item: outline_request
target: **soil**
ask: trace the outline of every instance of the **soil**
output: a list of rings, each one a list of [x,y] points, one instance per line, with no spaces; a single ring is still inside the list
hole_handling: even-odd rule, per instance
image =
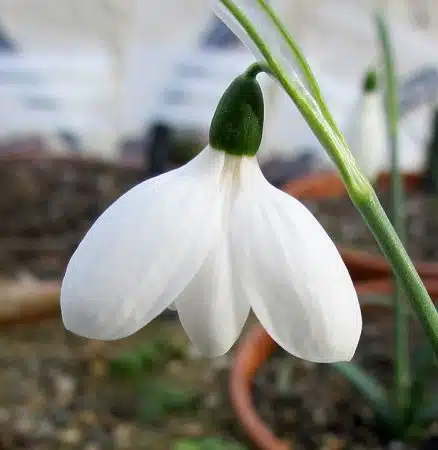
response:
[[[213,362],[194,357],[181,326],[174,316],[160,318],[132,337],[105,345],[81,339],[66,332],[59,317],[45,322],[2,329],[0,333],[0,450],[119,450],[242,450],[255,448],[246,439],[228,402],[227,377],[232,355]],[[60,278],[75,247],[96,217],[113,201],[144,177],[144,172],[138,168],[84,162],[80,164],[58,163],[44,158],[31,164],[17,160],[0,165],[0,264],[0,277],[13,277],[24,270],[40,278]],[[279,435],[291,440],[297,449],[357,450],[389,448],[387,442],[380,440],[369,407],[344,379],[329,366],[309,364],[279,352],[259,372],[254,389],[254,397],[261,415]],[[345,198],[310,205],[328,232],[340,242],[362,248],[376,248],[373,240],[353,206]],[[437,234],[436,199],[412,194],[407,203],[411,255],[415,257],[435,258],[430,240]],[[392,331],[388,324],[366,323],[357,358],[382,379],[391,381]],[[208,447],[198,445],[206,439],[211,439]]]
[[[43,153],[39,154],[31,153],[29,157],[23,156],[0,158],[0,249],[0,277],[15,277],[17,273],[28,273],[40,279],[58,279],[62,276],[69,259],[79,242],[97,217],[122,194],[146,178],[146,169],[138,161],[124,164],[80,159],[56,157]],[[296,163],[277,162],[264,169],[272,182],[297,177],[315,163],[311,157],[305,156]],[[175,162],[170,162],[168,169],[175,168]]]
[[[19,272],[28,272],[41,279],[60,278],[71,255],[79,242],[92,223],[107,206],[143,178],[142,169],[80,160],[74,161],[42,157],[29,160],[12,159],[0,162],[0,235],[0,277],[13,276]]]
[[[227,398],[226,374],[231,360],[231,355],[214,362],[199,359],[191,355],[186,336],[177,320],[160,318],[133,336],[118,342],[104,344],[79,338],[65,331],[60,318],[31,326],[15,327],[0,332],[0,449],[5,450],[123,450],[171,450],[204,448],[188,444],[208,438],[224,444],[205,448],[213,450],[246,450],[244,444],[237,446],[238,440],[245,442]],[[150,350],[159,341],[158,351]],[[143,360],[141,371],[136,361]]]
[[[143,450],[243,450],[245,441],[228,401],[226,375],[232,356],[214,362],[199,359],[194,355],[174,312],[166,312],[164,316],[130,338],[104,345],[77,337],[66,331],[59,317],[39,323],[3,328],[0,332],[0,450],[74,450]],[[43,157],[0,161],[0,217],[0,277],[6,279],[29,274],[41,279],[60,279],[71,255],[82,237],[99,214],[120,195],[145,178],[144,170],[140,167],[83,160],[73,161]]]
[[[255,448],[244,436],[228,398],[227,379],[233,354],[214,361],[199,359],[193,354],[178,320],[169,317],[158,319],[133,336],[123,340],[104,344],[79,338],[65,331],[59,318],[32,325],[3,329],[0,338],[0,450],[31,450],[119,450],[204,450],[198,446],[183,447],[183,443],[215,439],[223,444],[204,448],[215,450],[249,450]],[[373,420],[371,409],[344,378],[328,365],[310,363],[294,358],[279,350],[258,372],[253,393],[255,403],[260,415],[278,435],[293,443],[296,450],[372,450],[395,449],[411,450],[424,448],[417,445],[405,446],[385,440]],[[393,331],[390,320],[366,322],[355,360],[388,386],[392,378]],[[438,422],[431,426],[428,434],[438,433]]]
[[[318,219],[327,232],[339,245],[375,253],[379,250],[374,238],[357,210],[348,197],[339,197],[317,202],[306,202],[306,204]],[[405,205],[405,213],[407,236],[407,249],[410,257],[416,260],[438,261],[438,196],[416,191],[407,193]],[[390,211],[390,199],[388,193],[378,193],[382,205],[387,213]]]

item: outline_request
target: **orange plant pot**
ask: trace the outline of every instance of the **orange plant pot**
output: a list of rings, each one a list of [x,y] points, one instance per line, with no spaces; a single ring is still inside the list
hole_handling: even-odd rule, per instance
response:
[[[293,450],[292,445],[276,436],[270,429],[268,425],[260,418],[252,400],[252,389],[255,376],[257,371],[274,352],[279,347],[268,334],[261,325],[257,325],[247,334],[238,347],[229,378],[229,392],[232,405],[244,430],[257,448],[261,450]],[[371,280],[356,284],[357,294],[390,294],[393,289],[393,279],[387,278]],[[374,303],[366,303],[361,305],[364,320],[378,320],[391,314],[392,308],[384,304]],[[424,282],[430,295],[438,300],[438,279],[434,279]]]
[[[301,179],[290,182],[282,187],[283,191],[301,200],[322,200],[330,198],[346,196],[347,194],[345,187],[342,180],[336,172],[326,172],[311,175]],[[372,254],[368,252],[340,246],[339,250],[344,261],[352,277],[353,281],[365,281],[371,279],[386,277],[392,273],[390,265],[382,254]],[[438,277],[438,263],[434,263],[422,261],[415,261],[415,266],[421,277],[430,278]],[[422,180],[419,174],[413,173],[403,173],[405,186],[408,191],[414,191],[421,187]],[[383,190],[388,189],[390,182],[390,173],[382,173],[379,177],[377,181],[378,186]]]

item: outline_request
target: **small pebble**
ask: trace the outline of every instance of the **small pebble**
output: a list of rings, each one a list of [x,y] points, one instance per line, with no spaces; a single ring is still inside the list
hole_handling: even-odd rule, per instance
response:
[[[190,343],[187,348],[187,356],[189,360],[198,360],[203,359],[203,355],[202,354],[198,349],[199,348],[195,347],[192,343]]]
[[[284,410],[283,416],[285,420],[288,424],[292,424],[297,422],[297,411],[294,409],[289,408]]]
[[[19,418],[15,421],[14,426],[15,430],[24,435],[28,435],[32,433],[33,433],[35,426],[34,422],[32,421],[30,417],[23,415],[23,416]]]
[[[206,408],[213,409],[217,408],[220,405],[221,401],[221,393],[219,392],[214,392],[212,393],[207,395],[204,399],[204,405]]]
[[[84,446],[84,450],[101,450],[102,448],[99,444],[95,443],[89,443]]]
[[[345,440],[337,436],[330,434],[328,434],[324,436],[323,441],[324,443],[320,450],[343,450],[345,447]]]
[[[85,425],[92,426],[97,424],[98,422],[98,418],[95,412],[90,410],[84,410],[86,411],[81,411],[78,416],[79,421]]]
[[[76,380],[71,376],[66,374],[60,373],[56,373],[53,378],[53,382],[55,398],[56,403],[61,406],[66,406],[71,403],[75,395],[77,384]]]
[[[327,422],[328,417],[327,416],[327,412],[326,408],[320,407],[313,411],[312,417],[315,424],[316,425],[320,426],[324,426]]]
[[[46,419],[43,419],[38,425],[35,432],[35,437],[40,438],[47,438],[52,436],[56,433],[56,429],[54,425]]]
[[[221,371],[230,367],[231,361],[232,361],[229,355],[225,355],[218,357],[211,360],[211,368],[217,371]]]
[[[183,436],[190,437],[194,438],[202,436],[204,433],[204,431],[201,423],[186,423],[181,426],[181,427],[179,431]]]
[[[0,408],[0,425],[4,425],[4,424],[8,423],[11,418],[11,415],[9,411],[5,408]]]
[[[90,363],[90,375],[95,378],[103,378],[107,375],[108,371],[108,367],[105,361],[98,359],[94,360]]]
[[[63,408],[57,408],[52,411],[52,419],[55,424],[59,426],[63,426],[67,424],[69,420],[71,415],[69,411]]]
[[[62,430],[58,432],[58,440],[63,443],[65,444],[74,445],[78,444],[82,439],[82,434],[80,430],[76,428],[71,428],[63,430]]]
[[[388,450],[404,450],[406,447],[404,443],[400,441],[390,441],[388,445]]]
[[[121,449],[130,448],[132,444],[132,432],[133,430],[131,426],[126,424],[122,424],[117,426],[113,433],[115,445],[117,449]]]
[[[169,362],[166,367],[166,371],[167,371],[169,375],[175,376],[179,376],[184,373],[185,368],[182,362],[177,360],[172,360],[174,361],[169,361]]]

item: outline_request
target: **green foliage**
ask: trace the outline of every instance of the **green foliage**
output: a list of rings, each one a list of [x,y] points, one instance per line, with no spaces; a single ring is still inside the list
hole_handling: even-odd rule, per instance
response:
[[[122,354],[115,359],[109,361],[109,367],[110,375],[114,377],[133,377],[137,376],[142,373],[144,368],[142,359],[141,355],[136,352],[127,352]]]
[[[227,442],[225,440],[218,438],[205,438],[200,440],[188,439],[180,440],[173,445],[173,450],[246,450],[246,448],[240,444]]]
[[[437,195],[438,191],[438,109],[435,109],[431,126],[431,131],[430,140],[427,151],[427,160],[425,174],[425,187],[430,191]]]
[[[373,377],[364,372],[360,367],[353,363],[340,362],[331,365],[340,373],[366,398],[375,412],[377,412],[389,427],[393,418],[387,393],[384,387]]]
[[[414,352],[414,356],[412,364],[412,370],[413,374],[412,381],[410,388],[410,403],[406,415],[406,425],[412,427],[416,425],[425,426],[429,425],[432,421],[438,419],[438,408],[435,406],[438,402],[438,394],[430,396],[430,392],[431,385],[437,373],[437,360],[432,347],[426,339],[423,344]]]
[[[387,389],[374,378],[354,363],[338,363],[331,365],[346,378],[364,398],[372,409],[377,423],[388,437],[394,439],[413,440],[421,438],[430,424],[438,419],[438,393],[431,390],[432,384],[436,382],[437,368],[437,360],[433,348],[428,340],[424,339],[421,345],[414,352],[410,369],[412,374],[409,386],[409,402],[401,412],[398,408],[397,398],[392,401]]]
[[[160,367],[172,358],[178,358],[182,356],[182,351],[172,343],[164,339],[158,339],[152,342],[143,344],[138,347],[125,352],[121,354],[117,357],[109,361],[110,376],[121,378],[138,377],[151,372]]]
[[[189,412],[196,411],[200,405],[200,396],[196,393],[176,388],[168,382],[156,381],[146,383],[142,386],[139,395],[140,403],[138,412],[140,420],[149,423],[156,423],[166,419],[169,414],[183,412]]]
[[[395,293],[393,302],[395,330],[394,382],[390,390],[383,387],[373,378],[356,365],[351,363],[338,363],[333,366],[343,374],[365,399],[373,409],[376,421],[390,438],[408,440],[421,437],[428,425],[438,418],[438,398],[434,395],[430,402],[427,398],[429,383],[436,373],[436,358],[433,346],[435,340],[427,341],[411,356],[409,349],[409,313],[404,302],[402,286],[398,277],[395,281]],[[402,243],[405,237],[404,208],[404,193],[398,161],[398,114],[397,83],[394,62],[387,25],[382,15],[378,14],[376,18],[377,29],[383,52],[386,86],[386,108],[388,135],[391,146],[392,169],[391,174],[391,188],[393,224]],[[431,302],[429,314],[425,316],[431,316],[437,312]]]

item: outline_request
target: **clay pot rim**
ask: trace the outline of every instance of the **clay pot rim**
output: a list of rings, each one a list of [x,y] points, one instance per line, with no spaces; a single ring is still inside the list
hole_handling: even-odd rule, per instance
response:
[[[275,435],[268,426],[260,417],[252,401],[252,390],[253,380],[258,369],[275,350],[278,346],[259,323],[251,329],[238,346],[229,377],[229,393],[232,405],[247,435],[254,443],[256,448],[263,450],[292,450],[290,443],[282,440]],[[392,292],[394,285],[393,279],[385,277],[357,283],[356,288],[358,294],[388,294]],[[438,300],[438,279],[424,280],[430,295]],[[389,312],[392,308],[387,305],[379,305],[371,304],[369,312]],[[367,312],[367,304],[362,304],[361,307],[364,313]]]

